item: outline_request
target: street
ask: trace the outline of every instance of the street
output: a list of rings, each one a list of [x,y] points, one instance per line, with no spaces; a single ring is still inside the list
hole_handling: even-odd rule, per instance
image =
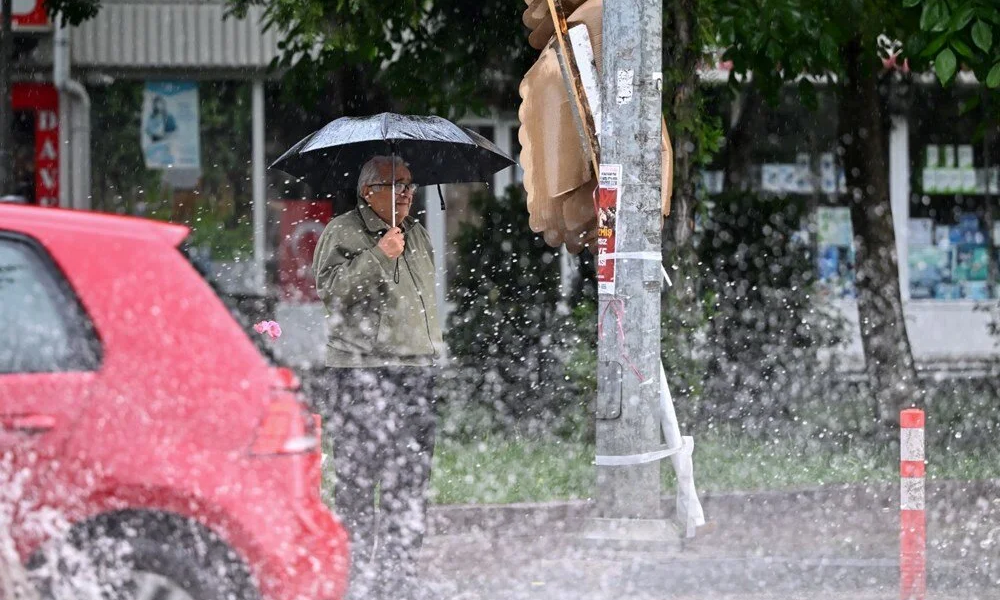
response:
[[[715,527],[677,548],[649,547],[612,548],[578,534],[586,522],[586,509],[579,505],[527,509],[499,509],[500,517],[482,508],[481,527],[466,510],[438,509],[432,520],[434,530],[424,546],[423,563],[434,597],[467,600],[519,600],[532,598],[587,600],[630,598],[645,600],[671,599],[754,600],[875,600],[899,598],[898,515],[892,511],[892,484],[864,486],[835,486],[796,493],[731,494],[705,498],[706,514]],[[928,486],[928,598],[979,600],[1000,598],[1000,592],[987,574],[996,551],[988,536],[1000,523],[996,500],[996,483],[973,486],[951,483]]]

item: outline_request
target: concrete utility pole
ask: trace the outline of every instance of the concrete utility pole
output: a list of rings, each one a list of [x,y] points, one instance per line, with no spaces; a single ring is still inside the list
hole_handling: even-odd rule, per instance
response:
[[[662,0],[610,0],[603,3],[603,37],[601,165],[621,165],[621,181],[615,231],[614,293],[600,294],[598,315],[602,332],[598,344],[598,400],[596,421],[598,500],[600,516],[607,519],[660,519],[661,463],[647,454],[664,448],[657,411],[659,392],[661,269],[661,166]]]
[[[12,98],[13,56],[12,9],[12,0],[1,0],[0,9],[2,26],[0,26],[0,196],[13,193],[13,134],[12,130],[13,116]]]

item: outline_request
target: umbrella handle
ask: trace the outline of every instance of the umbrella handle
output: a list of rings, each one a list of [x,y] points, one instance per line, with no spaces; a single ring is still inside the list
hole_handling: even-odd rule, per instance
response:
[[[391,164],[392,174],[391,180],[392,198],[392,227],[396,228],[396,216],[395,167],[395,147],[392,150]],[[395,260],[393,280],[395,284],[399,284],[399,260],[398,256]]]
[[[394,147],[392,151],[391,164],[392,174],[390,186],[392,191],[392,227],[396,228],[396,203],[395,180],[395,150]],[[397,279],[396,283],[398,283],[398,259],[397,262]]]

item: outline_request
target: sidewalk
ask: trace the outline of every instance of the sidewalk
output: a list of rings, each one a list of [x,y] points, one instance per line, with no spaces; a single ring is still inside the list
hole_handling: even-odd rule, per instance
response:
[[[422,559],[438,597],[474,600],[536,598],[577,600],[613,598],[766,598],[825,597],[869,599],[898,597],[898,485],[879,483],[868,486],[842,485],[790,492],[766,492],[705,495],[702,499],[707,517],[715,527],[673,550],[614,550],[580,539],[579,528],[593,512],[593,505],[585,501],[495,506],[439,506],[431,510],[430,532]],[[929,482],[927,488],[929,591],[931,597],[968,600],[1000,597],[1000,482]],[[664,498],[665,508],[673,505],[673,498]]]

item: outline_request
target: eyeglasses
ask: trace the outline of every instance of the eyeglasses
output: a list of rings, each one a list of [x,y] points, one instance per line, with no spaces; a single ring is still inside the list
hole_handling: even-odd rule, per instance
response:
[[[393,186],[396,193],[401,194],[405,191],[412,194],[419,188],[418,184],[410,183],[396,182],[395,184],[387,183],[382,183],[372,184],[372,187],[386,187]]]

